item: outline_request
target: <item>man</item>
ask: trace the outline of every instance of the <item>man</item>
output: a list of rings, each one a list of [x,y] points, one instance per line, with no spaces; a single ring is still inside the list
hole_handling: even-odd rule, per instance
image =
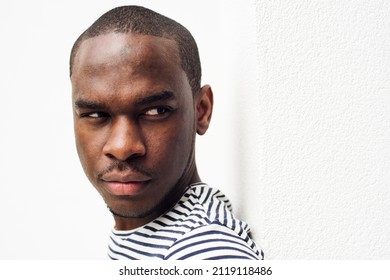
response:
[[[70,64],[75,133],[77,150],[86,175],[104,199],[115,220],[115,226],[110,237],[108,257],[115,259],[262,259],[263,255],[250,238],[248,225],[232,216],[230,202],[220,191],[202,183],[196,168],[194,147],[196,133],[203,135],[208,128],[212,114],[213,94],[209,85],[200,86],[201,70],[197,46],[189,31],[173,20],[142,7],[134,6],[117,7],[103,15],[76,40],[71,53]]]

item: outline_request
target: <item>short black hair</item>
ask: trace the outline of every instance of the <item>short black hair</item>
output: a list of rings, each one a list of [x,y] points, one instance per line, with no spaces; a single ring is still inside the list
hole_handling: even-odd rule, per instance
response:
[[[178,46],[180,59],[182,68],[186,74],[193,93],[199,92],[201,80],[201,65],[197,45],[191,33],[183,26],[177,22],[169,18],[151,10],[140,6],[121,6],[108,11],[99,18],[86,30],[81,34],[75,42],[71,51],[70,60],[70,77],[72,74],[73,62],[79,47],[84,40],[112,32],[119,33],[127,33],[131,32],[136,34],[156,36],[175,40]]]

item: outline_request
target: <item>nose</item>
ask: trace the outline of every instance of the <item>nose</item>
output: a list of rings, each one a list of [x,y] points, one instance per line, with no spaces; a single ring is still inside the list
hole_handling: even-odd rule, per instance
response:
[[[143,137],[139,127],[135,122],[123,117],[124,118],[119,118],[113,121],[111,129],[110,134],[103,148],[103,153],[110,158],[114,158],[121,161],[124,161],[128,159],[145,155],[146,149]]]

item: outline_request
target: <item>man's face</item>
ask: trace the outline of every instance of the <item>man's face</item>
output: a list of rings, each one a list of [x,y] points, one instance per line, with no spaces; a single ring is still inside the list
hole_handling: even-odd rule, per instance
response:
[[[156,217],[179,197],[185,185],[191,182],[195,167],[193,151],[196,128],[193,97],[187,77],[180,64],[176,42],[164,38],[130,33],[126,34],[109,33],[86,40],[82,43],[74,60],[73,73],[71,78],[73,93],[74,123],[77,150],[86,175],[103,197],[111,211],[121,216],[132,218],[145,218]]]

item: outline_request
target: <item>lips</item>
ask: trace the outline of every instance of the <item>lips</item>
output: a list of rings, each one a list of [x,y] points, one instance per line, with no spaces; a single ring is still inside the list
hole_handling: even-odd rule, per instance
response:
[[[141,194],[147,187],[148,183],[151,179],[151,178],[136,174],[111,173],[102,176],[102,180],[107,189],[111,194],[119,196],[135,196]]]

